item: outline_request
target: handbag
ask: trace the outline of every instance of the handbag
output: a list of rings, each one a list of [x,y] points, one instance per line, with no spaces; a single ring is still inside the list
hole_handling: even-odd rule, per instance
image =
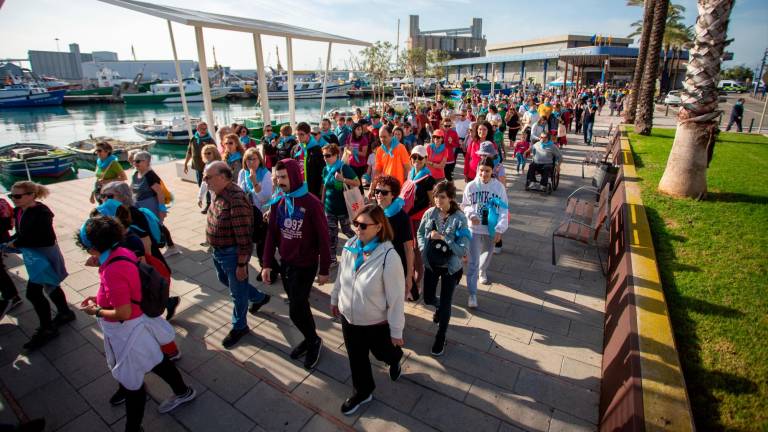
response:
[[[437,239],[430,239],[427,243],[427,252],[426,250],[427,262],[432,269],[443,268],[447,268],[452,254],[450,247],[445,241]]]
[[[354,219],[358,212],[365,204],[363,195],[358,187],[351,187],[345,184],[343,194],[348,214],[350,219]]]

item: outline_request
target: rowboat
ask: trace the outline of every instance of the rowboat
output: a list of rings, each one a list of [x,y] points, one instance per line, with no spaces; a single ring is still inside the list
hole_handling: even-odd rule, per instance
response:
[[[188,131],[186,124],[183,118],[175,118],[170,121],[164,121],[156,119],[149,121],[134,123],[134,131],[146,140],[153,140],[160,144],[187,144],[191,138]],[[197,123],[201,121],[199,118],[191,118],[191,125],[193,133],[197,126]]]
[[[143,150],[147,151],[155,145],[155,141],[151,140],[137,141],[126,141],[108,137],[90,137],[90,138],[70,143],[67,147],[75,153],[77,159],[86,162],[95,163],[97,158],[94,152],[96,144],[100,142],[107,142],[112,146],[113,150],[112,154],[121,162],[127,162],[129,152],[135,150]]]
[[[179,83],[159,83],[150,86],[150,91],[141,93],[129,94],[124,94],[123,98],[126,104],[147,104],[170,103],[181,103],[181,95]],[[187,78],[182,81],[185,95],[187,102],[192,103],[203,102],[202,87],[199,82],[192,78]],[[218,100],[226,97],[230,89],[223,87],[211,87],[211,100]]]
[[[8,175],[30,177],[58,177],[72,171],[75,153],[67,149],[61,148],[46,144],[34,143],[17,143],[0,147],[0,172]]]

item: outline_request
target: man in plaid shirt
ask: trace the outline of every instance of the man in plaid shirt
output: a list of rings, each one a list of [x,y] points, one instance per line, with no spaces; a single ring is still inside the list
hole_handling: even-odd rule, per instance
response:
[[[210,163],[205,169],[203,179],[207,184],[209,189],[215,196],[207,215],[206,240],[213,249],[213,261],[219,281],[229,287],[234,304],[232,319],[233,328],[224,339],[222,343],[225,348],[233,347],[249,330],[247,323],[247,311],[255,315],[262,306],[269,302],[271,296],[261,292],[248,282],[248,266],[252,251],[253,210],[250,201],[242,189],[232,182],[233,173],[224,161]]]

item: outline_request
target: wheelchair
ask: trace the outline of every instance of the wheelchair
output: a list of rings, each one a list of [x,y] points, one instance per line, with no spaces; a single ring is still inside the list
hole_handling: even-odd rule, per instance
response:
[[[551,165],[552,167],[552,172],[548,179],[545,189],[541,190],[536,187],[534,188],[529,187],[529,180],[530,176],[526,174],[525,185],[525,191],[531,191],[542,192],[550,195],[554,191],[558,189],[560,178],[560,162],[556,160],[554,164],[548,164],[540,165],[545,167]],[[538,171],[539,165],[535,164],[531,161],[529,161],[528,168],[529,173],[535,169],[534,173],[532,176],[534,186],[540,185],[541,176],[542,174]]]

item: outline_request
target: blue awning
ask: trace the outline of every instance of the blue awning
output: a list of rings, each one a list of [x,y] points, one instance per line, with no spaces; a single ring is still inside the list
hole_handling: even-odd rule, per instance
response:
[[[556,59],[564,57],[613,57],[636,58],[639,52],[639,48],[629,47],[603,46],[587,46],[589,47],[565,48],[556,50],[536,52],[520,54],[508,54],[489,56],[460,59],[450,61],[445,64],[447,66],[460,66],[499,63]],[[681,51],[680,58],[684,60],[688,60],[688,51]],[[663,52],[660,52],[660,56],[663,56]],[[671,52],[667,56],[671,56]]]

